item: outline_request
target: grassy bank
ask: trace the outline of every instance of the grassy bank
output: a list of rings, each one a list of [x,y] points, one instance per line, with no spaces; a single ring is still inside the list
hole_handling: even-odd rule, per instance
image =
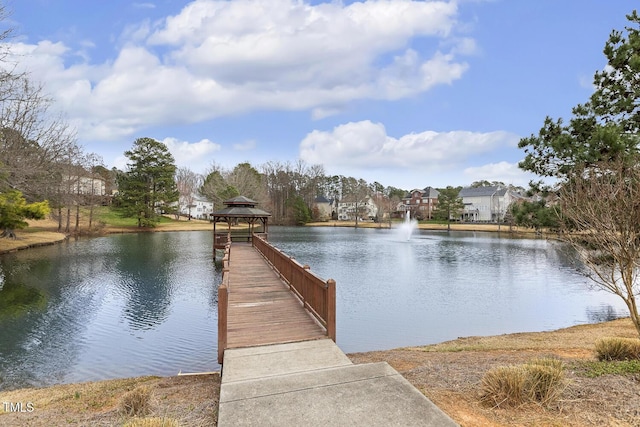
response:
[[[150,228],[138,228],[136,219],[123,217],[116,211],[107,207],[98,207],[95,212],[91,231],[88,225],[88,212],[82,212],[80,224],[80,234],[104,235],[114,233],[147,232],[178,231],[212,231],[212,226],[210,222],[203,220],[187,220],[183,218],[177,220],[169,216],[162,217],[156,227]],[[17,230],[17,239],[0,239],[0,254],[40,246],[58,243],[68,238],[67,234],[58,232],[58,223],[50,219],[35,221],[28,221],[29,227],[23,230]],[[450,229],[454,231],[467,231],[508,232],[528,236],[533,236],[536,230],[519,227],[510,227],[503,225],[474,223],[476,224],[465,224],[453,223]],[[329,221],[310,223],[306,226],[327,227],[355,227],[355,221]],[[447,230],[447,224],[432,222],[422,222],[418,224],[418,228],[426,230]],[[389,223],[376,223],[368,221],[358,223],[359,228],[389,228]],[[392,222],[391,228],[400,226],[401,222]],[[72,229],[75,224],[74,219]]]
[[[148,228],[138,228],[136,218],[128,218],[121,216],[118,212],[107,207],[98,207],[95,211],[91,229],[89,227],[88,212],[82,212],[78,235],[103,235],[115,233],[150,232],[177,231],[189,231],[212,230],[212,225],[208,221],[191,219],[190,221],[183,218],[179,220],[169,217],[161,217],[156,227]],[[50,218],[43,220],[28,220],[29,226],[25,229],[16,231],[17,239],[0,238],[0,254],[40,246],[58,243],[68,238],[68,234],[58,231],[58,223]],[[71,227],[72,231],[69,235],[75,234],[75,218]]]
[[[510,226],[502,224],[478,223],[451,223],[449,228],[453,231],[501,232],[504,233],[512,233],[518,235],[527,235],[531,236],[536,234],[536,230],[524,227]],[[325,227],[345,227],[352,228],[356,226],[355,221],[325,221],[323,222],[314,222],[306,224],[306,226]],[[449,227],[446,223],[431,221],[417,222],[417,228],[424,230],[446,231]],[[388,229],[390,226],[388,222],[376,223],[372,221],[362,221],[357,223],[359,228],[371,228]],[[400,221],[392,221],[391,228],[399,227],[403,222]]]
[[[354,354],[348,355],[354,363],[387,361],[418,389],[462,426],[636,426],[640,425],[640,365],[612,362],[598,362],[595,357],[595,343],[597,339],[611,336],[638,337],[630,319],[619,319],[605,323],[580,325],[549,332],[522,333],[485,337],[467,337],[433,345]],[[50,426],[67,424],[101,426],[123,425],[133,418],[123,410],[123,403],[133,390],[143,390],[148,396],[143,417],[161,417],[178,421],[180,426],[204,426],[215,425],[221,377],[217,374],[191,376],[131,378],[0,392],[0,402],[20,402],[33,408],[31,412],[8,412],[0,406],[0,425]],[[509,408],[492,408],[479,403],[480,384],[485,373],[494,367],[517,365],[540,357],[550,357],[563,361],[568,381],[560,399],[551,406],[525,405]]]

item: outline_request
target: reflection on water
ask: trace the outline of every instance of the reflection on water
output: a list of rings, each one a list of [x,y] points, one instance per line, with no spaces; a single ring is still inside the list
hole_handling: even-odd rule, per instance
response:
[[[63,244],[0,256],[0,389],[143,375],[173,375],[178,373],[217,370],[217,287],[220,282],[221,265],[213,263],[211,232],[184,232],[120,235],[67,242]],[[586,322],[602,321],[627,312],[615,296],[590,290],[563,247],[543,240],[512,239],[494,234],[414,231],[410,240],[399,237],[393,230],[271,227],[269,240],[326,279],[337,280],[337,342],[345,352],[365,351],[439,342],[462,336],[548,330]]]
[[[209,371],[219,369],[216,360],[217,306],[215,302],[220,275],[213,264],[210,232],[188,233],[144,233],[74,241],[55,246],[0,256],[0,273],[2,280],[0,290],[0,389],[142,375],[173,375],[179,372]],[[14,303],[19,298],[22,304]]]
[[[6,283],[3,276],[0,288],[0,318],[17,317],[30,310],[42,310],[46,305],[46,299],[44,294],[38,289],[21,284],[12,282]]]
[[[514,332],[549,330],[594,321],[587,308],[610,306],[614,312],[622,314],[627,312],[618,297],[587,287],[587,279],[577,271],[569,253],[560,245],[538,239],[513,239],[506,234],[471,232],[415,232],[409,241],[399,238],[394,230],[374,229],[297,228],[271,227],[268,239],[288,254],[309,265],[313,271],[325,279],[332,278],[337,281],[337,339],[340,346],[346,353],[441,342],[463,336],[500,334]]]
[[[587,307],[586,312],[587,317],[590,323],[599,323],[614,320],[629,315],[615,309],[610,304],[604,304],[599,306],[593,307]]]

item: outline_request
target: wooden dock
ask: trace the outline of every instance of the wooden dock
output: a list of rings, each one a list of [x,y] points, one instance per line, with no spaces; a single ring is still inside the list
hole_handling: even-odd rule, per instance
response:
[[[228,245],[223,262],[223,282],[219,289],[219,361],[223,364],[217,425],[221,427],[264,426],[291,427],[303,425],[312,427],[337,426],[352,426],[385,427],[390,425],[456,427],[455,423],[386,362],[354,365],[335,343],[335,281],[324,281],[312,273],[307,265],[301,265],[263,240],[254,238],[252,243],[235,243]]]
[[[264,259],[260,253],[249,244],[233,243],[232,261],[229,266],[230,288],[228,304],[227,339],[227,348],[247,347],[326,338],[326,332],[310,314],[288,286]]]

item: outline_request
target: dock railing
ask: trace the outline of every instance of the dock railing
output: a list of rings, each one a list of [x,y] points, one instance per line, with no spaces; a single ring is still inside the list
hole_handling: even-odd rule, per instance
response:
[[[225,248],[225,252],[222,261],[222,282],[218,289],[218,363],[222,364],[223,360],[224,352],[227,346],[227,326],[229,290],[230,284],[229,266],[230,260],[231,238],[229,234]]]
[[[290,288],[300,299],[304,305],[314,316],[326,330],[327,336],[336,342],[336,283],[332,278],[325,281],[312,272],[309,266],[298,263],[293,257],[289,256],[266,241],[263,234],[253,233],[252,244],[265,258],[279,274],[282,279],[288,284]]]

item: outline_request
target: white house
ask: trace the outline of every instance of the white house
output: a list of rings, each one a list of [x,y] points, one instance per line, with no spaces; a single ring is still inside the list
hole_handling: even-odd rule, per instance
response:
[[[191,215],[192,218],[209,220],[209,214],[214,211],[214,204],[201,196],[193,194],[191,198],[180,197],[179,204],[179,208],[180,214],[185,215]]]
[[[61,186],[62,191],[65,192],[69,191],[71,194],[90,195],[104,196],[106,193],[106,184],[104,179],[97,177],[78,175],[65,175],[63,178],[63,183]]]
[[[366,196],[364,199],[357,201],[352,198],[345,198],[338,203],[338,220],[355,220],[356,216],[356,208],[359,218],[367,220],[376,218],[378,214],[378,208],[374,201],[370,196]]]
[[[510,190],[506,187],[496,186],[487,186],[485,187],[470,187],[464,188],[460,191],[459,196],[462,200],[464,204],[464,208],[461,214],[461,220],[465,222],[491,222],[504,221],[505,215],[511,203],[516,199],[521,198],[518,193]]]

